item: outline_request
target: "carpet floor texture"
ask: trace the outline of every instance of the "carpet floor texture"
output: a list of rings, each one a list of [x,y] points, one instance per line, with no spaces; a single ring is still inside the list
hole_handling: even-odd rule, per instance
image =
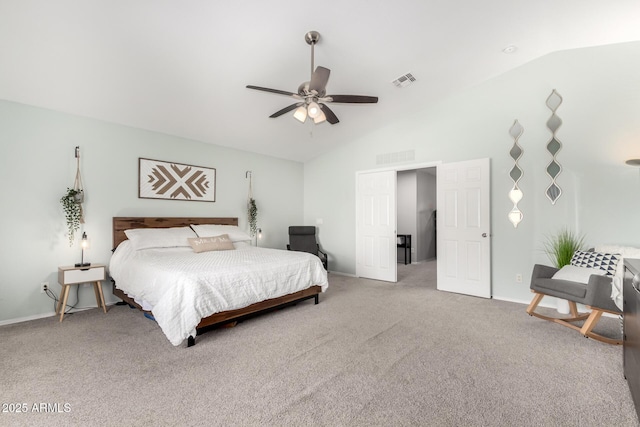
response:
[[[584,338],[573,330],[526,315],[525,305],[436,291],[435,261],[416,265],[399,265],[399,284],[329,274],[330,287],[315,306],[311,300],[244,321],[233,328],[218,329],[199,336],[194,347],[173,347],[153,321],[127,306],[111,306],[107,315],[96,309],[69,314],[61,324],[53,317],[0,327],[0,425],[5,426],[494,426],[639,426],[623,371],[622,348]],[[603,318],[595,331],[607,336],[620,337],[619,319]]]

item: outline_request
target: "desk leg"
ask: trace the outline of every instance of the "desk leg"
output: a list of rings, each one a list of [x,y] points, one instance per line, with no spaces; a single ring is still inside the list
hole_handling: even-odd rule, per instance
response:
[[[98,307],[103,309],[104,313],[107,313],[106,306],[104,299],[103,291],[102,289],[101,282],[97,281],[95,282],[94,283],[94,290]]]
[[[60,297],[60,301],[62,302],[60,308],[60,322],[62,322],[64,317],[66,307],[68,298],[70,285],[64,285],[63,288],[62,294]]]

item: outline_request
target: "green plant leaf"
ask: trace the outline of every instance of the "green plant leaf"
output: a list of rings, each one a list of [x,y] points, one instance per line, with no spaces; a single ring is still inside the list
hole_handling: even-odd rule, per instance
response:
[[[566,265],[569,265],[575,251],[583,249],[584,245],[584,235],[577,235],[572,231],[565,228],[562,229],[555,235],[548,236],[544,243],[544,250],[545,252],[556,268],[561,268]]]

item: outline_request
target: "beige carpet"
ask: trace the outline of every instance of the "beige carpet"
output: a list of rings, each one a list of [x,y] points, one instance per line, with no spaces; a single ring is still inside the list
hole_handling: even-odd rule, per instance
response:
[[[94,309],[67,316],[62,325],[53,317],[0,327],[0,403],[25,403],[26,413],[0,413],[0,426],[87,426],[91,425],[130,426],[308,426],[403,426],[638,426],[638,422],[622,369],[622,349],[581,337],[577,332],[526,315],[523,305],[435,291],[435,264],[427,263],[416,266],[399,265],[400,284],[391,284],[330,274],[330,287],[317,306],[309,301],[244,322],[233,328],[213,331],[199,337],[194,348],[172,347],[155,323],[127,307],[113,306],[107,315]],[[616,337],[618,320],[608,318],[599,327],[598,332]],[[35,413],[42,403],[56,413]]]

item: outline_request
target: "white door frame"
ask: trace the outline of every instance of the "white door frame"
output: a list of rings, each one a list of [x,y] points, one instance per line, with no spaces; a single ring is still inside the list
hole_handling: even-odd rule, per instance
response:
[[[421,169],[432,167],[436,167],[444,162],[440,161],[433,161],[435,162],[430,162],[399,165],[360,171],[355,171],[356,195],[356,204],[359,197],[358,187],[359,175],[363,174],[393,171],[397,172],[402,171]],[[356,226],[356,247],[358,249],[360,237],[358,228]],[[356,264],[356,276],[359,276],[357,261]],[[397,270],[397,263],[393,263],[393,268]],[[359,218],[357,218],[358,213],[356,208],[356,225]],[[394,207],[397,213],[397,199]],[[395,231],[397,234],[397,227]],[[394,253],[396,252],[394,246]]]

